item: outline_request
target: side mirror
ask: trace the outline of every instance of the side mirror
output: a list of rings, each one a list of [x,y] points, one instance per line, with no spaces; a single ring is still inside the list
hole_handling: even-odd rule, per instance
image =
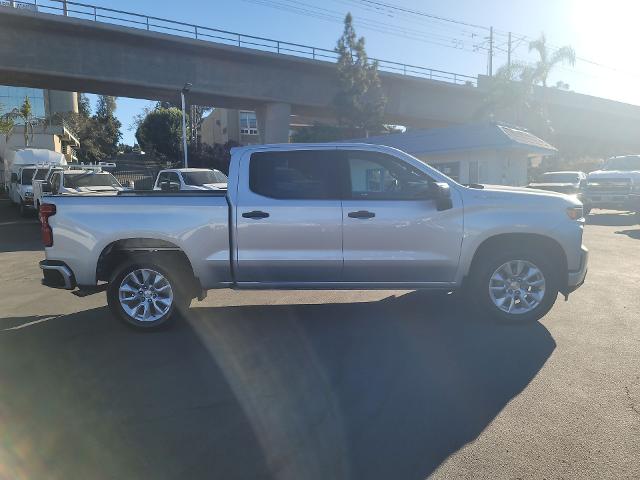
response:
[[[433,186],[433,197],[436,203],[436,208],[438,211],[442,211],[450,209],[454,206],[451,197],[451,193],[449,184],[442,182],[437,182],[432,184]]]
[[[179,192],[180,190],[180,183],[176,182],[170,182],[170,191],[175,192]]]

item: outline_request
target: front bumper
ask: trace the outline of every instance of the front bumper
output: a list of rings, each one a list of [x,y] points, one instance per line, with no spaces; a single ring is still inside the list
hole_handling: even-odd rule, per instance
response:
[[[630,210],[633,203],[633,194],[610,194],[605,193],[601,194],[588,194],[583,197],[582,201],[584,205],[590,208],[600,208],[616,210]]]
[[[570,293],[574,291],[584,284],[584,283],[588,269],[588,265],[589,251],[583,244],[581,247],[581,259],[580,268],[576,271],[569,271],[568,274],[567,291],[562,293]]]
[[[630,194],[629,197],[629,204],[630,210],[637,212],[640,212],[640,194]]]
[[[62,261],[44,260],[39,263],[39,265],[43,272],[42,284],[49,287],[72,290],[76,287],[76,281],[72,270]]]

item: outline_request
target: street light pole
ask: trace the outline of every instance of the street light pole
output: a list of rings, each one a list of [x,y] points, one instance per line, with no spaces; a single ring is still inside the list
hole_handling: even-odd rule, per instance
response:
[[[192,85],[191,83],[185,83],[185,84],[181,91],[182,120],[182,138],[183,142],[184,164],[184,168],[188,168],[188,157],[187,146],[186,123],[185,100],[185,95],[190,89]]]

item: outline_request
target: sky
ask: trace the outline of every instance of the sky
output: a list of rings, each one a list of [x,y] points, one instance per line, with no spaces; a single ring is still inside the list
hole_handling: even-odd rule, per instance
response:
[[[544,32],[550,45],[554,47],[569,45],[575,49],[578,60],[575,67],[561,66],[552,74],[549,83],[566,82],[573,91],[640,105],[640,90],[636,87],[640,76],[640,63],[636,61],[637,24],[640,13],[640,0],[609,0],[605,2],[582,0],[539,0],[535,2],[519,0],[211,0],[183,0],[179,2],[156,0],[93,0],[85,2],[104,7],[133,12],[220,29],[331,49],[342,32],[342,19],[349,10],[353,15],[357,33],[366,38],[368,56],[475,76],[486,73],[488,26],[494,27],[496,51],[494,58],[494,70],[506,61],[506,32],[513,32],[513,59],[531,62],[535,57],[528,53],[528,41]],[[123,143],[134,144],[134,131],[130,127],[134,116],[151,103],[147,100],[118,98],[117,114],[123,125]],[[456,20],[461,23],[444,22],[422,14]],[[390,9],[379,4],[393,5],[405,10]]]

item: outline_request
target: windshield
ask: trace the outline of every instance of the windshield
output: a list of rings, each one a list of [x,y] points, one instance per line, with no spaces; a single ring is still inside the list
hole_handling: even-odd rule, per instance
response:
[[[542,175],[540,179],[540,183],[579,183],[580,179],[578,174],[570,172],[562,172],[556,173],[550,172]]]
[[[226,175],[221,172],[217,170],[204,170],[200,171],[196,171],[182,172],[183,180],[186,185],[197,186],[201,186],[206,184],[221,183],[226,183],[228,179]]]
[[[28,169],[23,169],[22,171],[21,184],[24,185],[32,185],[33,177],[34,177],[35,169],[30,168]]]
[[[612,158],[607,161],[604,166],[603,170],[611,171],[614,170],[628,171],[631,170],[640,170],[640,156],[630,156],[626,157],[622,157]]]
[[[109,173],[95,173],[91,172],[89,173],[67,174],[64,175],[64,186],[70,188],[95,187],[121,187],[121,185],[113,175]]]
[[[33,180],[44,180],[48,171],[48,169],[38,169],[35,174],[33,178]]]

